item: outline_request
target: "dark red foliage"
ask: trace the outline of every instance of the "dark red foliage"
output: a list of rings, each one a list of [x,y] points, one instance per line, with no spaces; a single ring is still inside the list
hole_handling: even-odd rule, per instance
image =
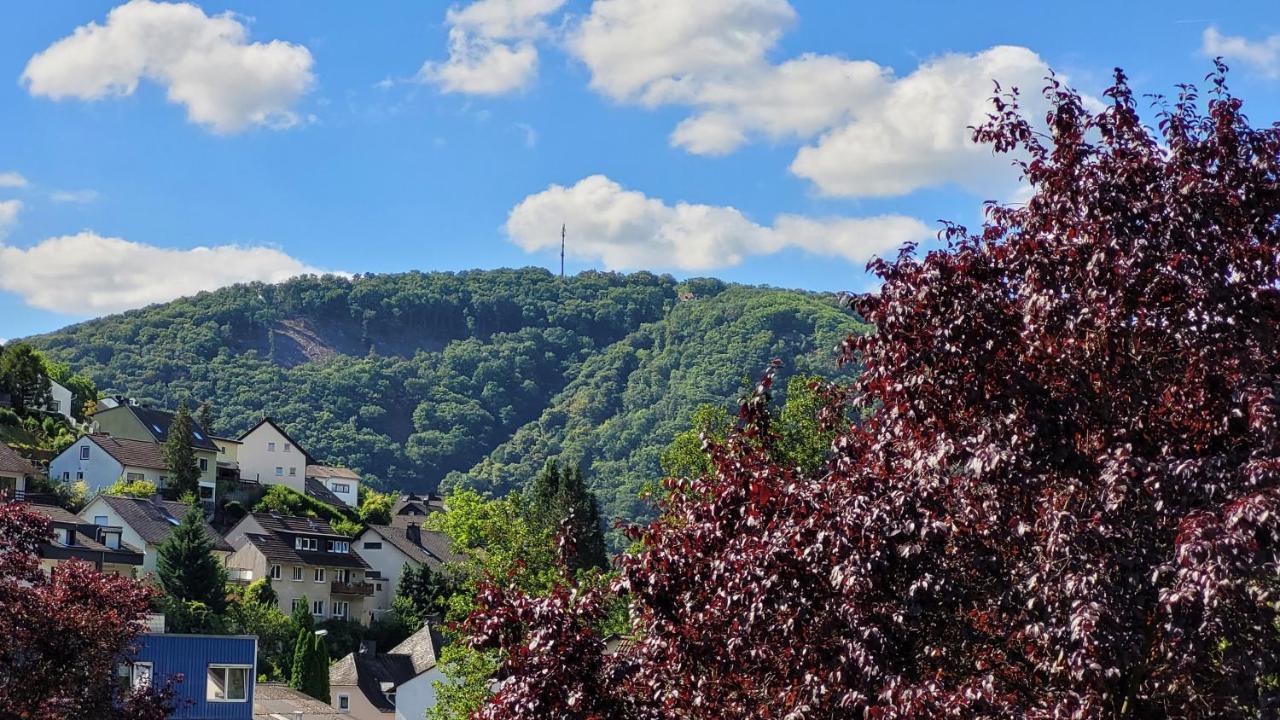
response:
[[[944,250],[872,263],[884,286],[854,303],[875,333],[847,340],[843,355],[866,370],[826,414],[869,411],[869,418],[839,435],[825,471],[809,477],[771,461],[763,407],[770,376],[743,410],[742,431],[714,449],[716,474],[681,484],[656,522],[636,533],[648,550],[621,558],[619,589],[632,597],[635,639],[626,651],[600,659],[600,643],[583,631],[598,608],[489,593],[471,623],[479,639],[512,652],[511,677],[485,718],[1273,718],[1280,679],[1277,579],[1280,544],[1280,427],[1277,423],[1277,373],[1280,355],[1280,128],[1251,129],[1218,68],[1204,115],[1190,86],[1146,129],[1120,72],[1102,112],[1089,113],[1078,96],[1050,80],[1049,138],[1035,133],[1007,95],[975,137],[1003,152],[1019,150],[1034,196],[1023,206],[989,206],[981,233],[948,225]],[[593,695],[578,707],[550,699],[572,686]],[[515,698],[544,709],[533,715],[512,704]]]
[[[39,720],[61,720],[65,718],[98,718],[122,720],[160,720],[172,711],[172,688],[166,687],[117,698],[114,686],[115,668],[141,630],[153,591],[136,580],[101,574],[88,563],[77,561],[60,564],[48,577],[40,570],[38,549],[53,534],[48,519],[15,502],[0,502],[0,716]]]

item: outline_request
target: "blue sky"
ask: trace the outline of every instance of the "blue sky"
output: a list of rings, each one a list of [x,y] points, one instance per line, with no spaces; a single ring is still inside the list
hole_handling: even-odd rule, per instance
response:
[[[235,1],[183,6],[149,2],[8,3],[0,10],[0,115],[0,338],[11,338],[241,280],[281,278],[306,271],[383,272],[558,264],[559,223],[569,225],[570,269],[639,269],[822,290],[865,288],[865,258],[932,234],[940,217],[976,225],[982,199],[1016,200],[1019,191],[1005,163],[961,142],[967,119],[980,110],[992,78],[1033,90],[1050,66],[1087,94],[1100,94],[1114,65],[1124,66],[1138,92],[1172,92],[1174,83],[1203,79],[1212,53],[1228,56],[1232,84],[1256,125],[1280,120],[1280,11],[1273,2],[1072,3],[1047,11],[1038,3],[704,1],[696,4],[611,0],[483,0],[448,5],[422,2],[335,3]]]

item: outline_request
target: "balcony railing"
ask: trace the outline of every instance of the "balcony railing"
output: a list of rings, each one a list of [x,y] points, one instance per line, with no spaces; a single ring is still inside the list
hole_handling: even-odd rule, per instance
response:
[[[351,582],[333,581],[331,584],[331,593],[335,595],[346,595],[370,597],[374,594],[374,588],[373,584],[365,582]]]

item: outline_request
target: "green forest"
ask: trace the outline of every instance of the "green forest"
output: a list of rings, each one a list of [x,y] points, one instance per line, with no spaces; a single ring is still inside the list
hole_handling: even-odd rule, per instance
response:
[[[563,280],[541,268],[449,273],[300,277],[281,284],[244,284],[76,325],[27,340],[48,356],[92,380],[104,394],[121,393],[164,407],[183,400],[213,405],[214,433],[234,435],[270,414],[320,460],[356,468],[381,488],[420,491],[469,487],[498,496],[525,486],[550,458],[582,467],[608,518],[642,519],[649,511],[639,492],[661,476],[660,455],[702,405],[729,407],[772,358],[782,359],[785,374],[838,377],[835,348],[846,335],[864,328],[833,296],[650,274],[585,273]]]

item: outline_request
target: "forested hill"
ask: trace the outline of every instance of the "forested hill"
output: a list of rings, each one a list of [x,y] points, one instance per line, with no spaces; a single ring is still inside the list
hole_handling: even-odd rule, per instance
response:
[[[861,326],[829,296],[734,285],[704,278],[682,282],[651,274],[585,273],[564,281],[542,269],[299,278],[277,285],[241,285],[84,323],[28,340],[51,356],[92,377],[100,388],[171,406],[184,396],[213,403],[216,433],[235,434],[269,413],[319,458],[357,468],[386,486],[424,491],[446,480],[500,492],[522,486],[548,455],[583,463],[610,516],[634,517],[644,510],[634,499],[638,487],[659,477],[658,455],[700,404],[732,402],[746,377],[756,376],[770,358],[782,358],[788,371],[834,375],[834,345]]]

